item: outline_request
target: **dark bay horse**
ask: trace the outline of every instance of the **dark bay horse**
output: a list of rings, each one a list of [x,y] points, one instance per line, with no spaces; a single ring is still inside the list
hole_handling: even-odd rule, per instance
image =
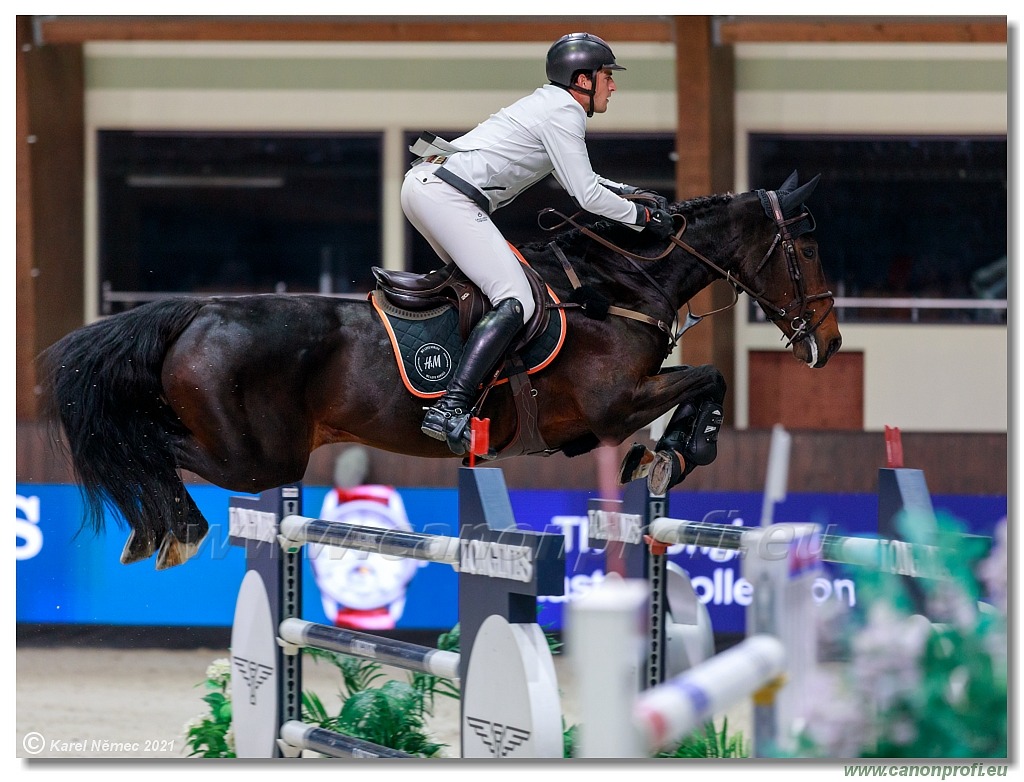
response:
[[[230,491],[257,492],[303,478],[310,453],[321,445],[346,441],[420,457],[452,457],[447,445],[420,434],[423,404],[403,387],[385,328],[368,302],[309,295],[256,295],[162,300],[95,322],[65,336],[41,356],[48,414],[59,423],[86,502],[86,524],[101,529],[105,503],[118,511],[132,530],[120,561],[130,564],[158,552],[158,568],[182,563],[197,550],[209,527],[176,471],[184,468]],[[595,317],[597,307],[567,310],[568,335],[558,359],[531,377],[536,397],[538,430],[551,452],[582,453],[600,444],[617,444],[674,407],[693,400],[723,400],[726,386],[720,371],[711,366],[662,368],[677,313],[695,293],[723,276],[753,297],[790,342],[795,358],[819,368],[840,348],[841,338],[812,233],[813,219],[803,205],[818,178],[798,189],[795,174],[780,189],[706,197],[672,205],[678,231],[673,245],[607,222],[560,232],[553,239],[520,248],[523,256],[564,302],[573,292],[560,256],[570,261],[581,288],[615,306],[638,312],[663,326],[619,316]],[[499,450],[517,436],[517,415],[507,384],[493,388],[480,415],[491,417],[491,443]]]

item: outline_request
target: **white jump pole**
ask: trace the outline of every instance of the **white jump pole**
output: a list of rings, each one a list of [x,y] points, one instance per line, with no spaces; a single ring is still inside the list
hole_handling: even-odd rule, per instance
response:
[[[653,753],[681,740],[703,723],[776,680],[785,669],[786,651],[781,641],[769,635],[755,635],[656,687],[641,693],[632,711],[633,719],[640,731],[648,752]]]

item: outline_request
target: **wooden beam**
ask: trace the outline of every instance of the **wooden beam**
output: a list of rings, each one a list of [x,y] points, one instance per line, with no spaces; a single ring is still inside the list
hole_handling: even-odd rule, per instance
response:
[[[681,200],[732,190],[734,181],[734,163],[733,140],[735,134],[733,104],[735,91],[733,49],[729,46],[715,46],[712,40],[713,16],[680,16],[673,19],[676,44],[677,138],[676,197]],[[731,314],[725,313],[707,319],[686,334],[681,343],[682,364],[714,364],[730,377],[734,360],[735,330]],[[731,288],[725,283],[716,283],[697,294],[689,303],[694,314],[703,314],[729,304]],[[732,423],[732,394],[730,390],[725,401],[728,424]]]
[[[524,21],[524,17],[453,17],[443,22],[430,17],[394,16],[275,17],[113,16],[41,16],[35,18],[39,44],[79,44],[91,41],[436,41],[447,42],[552,41],[569,30],[591,30],[611,41],[672,42],[672,17],[548,16],[541,21]],[[715,17],[716,42],[726,44],[753,42],[836,42],[1007,43],[1007,19],[1000,17]]]
[[[29,17],[18,16],[17,21],[17,159],[16,274],[17,354],[16,405],[18,420],[32,419],[38,412],[36,354],[83,322],[84,220],[82,204],[84,185],[84,58],[81,46],[41,47],[33,46]]]
[[[1007,17],[964,18],[951,17],[939,18],[915,17],[824,17],[721,17],[716,20],[716,42],[724,44],[812,42],[833,43],[1007,43]]]
[[[582,16],[546,17],[541,21],[524,21],[524,17],[451,17],[441,22],[436,17],[254,17],[57,16],[36,18],[40,44],[79,44],[91,41],[299,41],[310,42],[343,41],[379,42],[396,41],[423,42],[473,42],[554,41],[569,31],[590,31],[612,42],[672,42],[671,19],[654,17],[604,17]]]
[[[16,37],[18,48],[16,67],[16,291],[16,416],[19,421],[35,418],[37,412],[35,356],[39,348],[36,338],[37,311],[33,270],[35,266],[35,250],[32,168],[31,126],[29,120],[29,80],[25,53],[31,50],[31,27],[26,16],[18,16],[16,20]]]

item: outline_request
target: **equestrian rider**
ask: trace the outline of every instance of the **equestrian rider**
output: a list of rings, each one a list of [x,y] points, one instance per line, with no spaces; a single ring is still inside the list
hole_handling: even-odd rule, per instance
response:
[[[599,177],[592,169],[585,141],[586,118],[607,111],[609,98],[616,88],[612,72],[625,69],[616,63],[612,50],[603,39],[587,33],[569,33],[549,47],[546,60],[547,84],[490,117],[470,132],[437,149],[445,154],[420,157],[406,175],[400,197],[405,215],[444,262],[453,262],[485,293],[492,305],[470,334],[447,391],[426,413],[420,429],[429,437],[446,442],[454,453],[464,455],[469,449],[469,417],[481,384],[492,374],[535,310],[532,293],[520,263],[489,215],[550,173],[584,210],[667,238],[673,228],[666,200],[658,194]],[[652,205],[620,197],[643,194]]]

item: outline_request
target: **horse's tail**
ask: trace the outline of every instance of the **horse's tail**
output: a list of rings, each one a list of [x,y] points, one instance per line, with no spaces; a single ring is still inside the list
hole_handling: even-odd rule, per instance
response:
[[[170,437],[185,430],[163,398],[160,370],[169,347],[202,308],[203,300],[182,298],[150,303],[75,330],[47,349],[40,357],[44,392],[44,411],[51,422],[59,422],[63,429],[63,439],[81,489],[85,506],[84,524],[99,532],[103,526],[105,503],[117,509],[134,532],[135,543],[152,554],[152,545],[159,545],[166,531],[195,505],[182,496],[183,488],[177,473]]]

